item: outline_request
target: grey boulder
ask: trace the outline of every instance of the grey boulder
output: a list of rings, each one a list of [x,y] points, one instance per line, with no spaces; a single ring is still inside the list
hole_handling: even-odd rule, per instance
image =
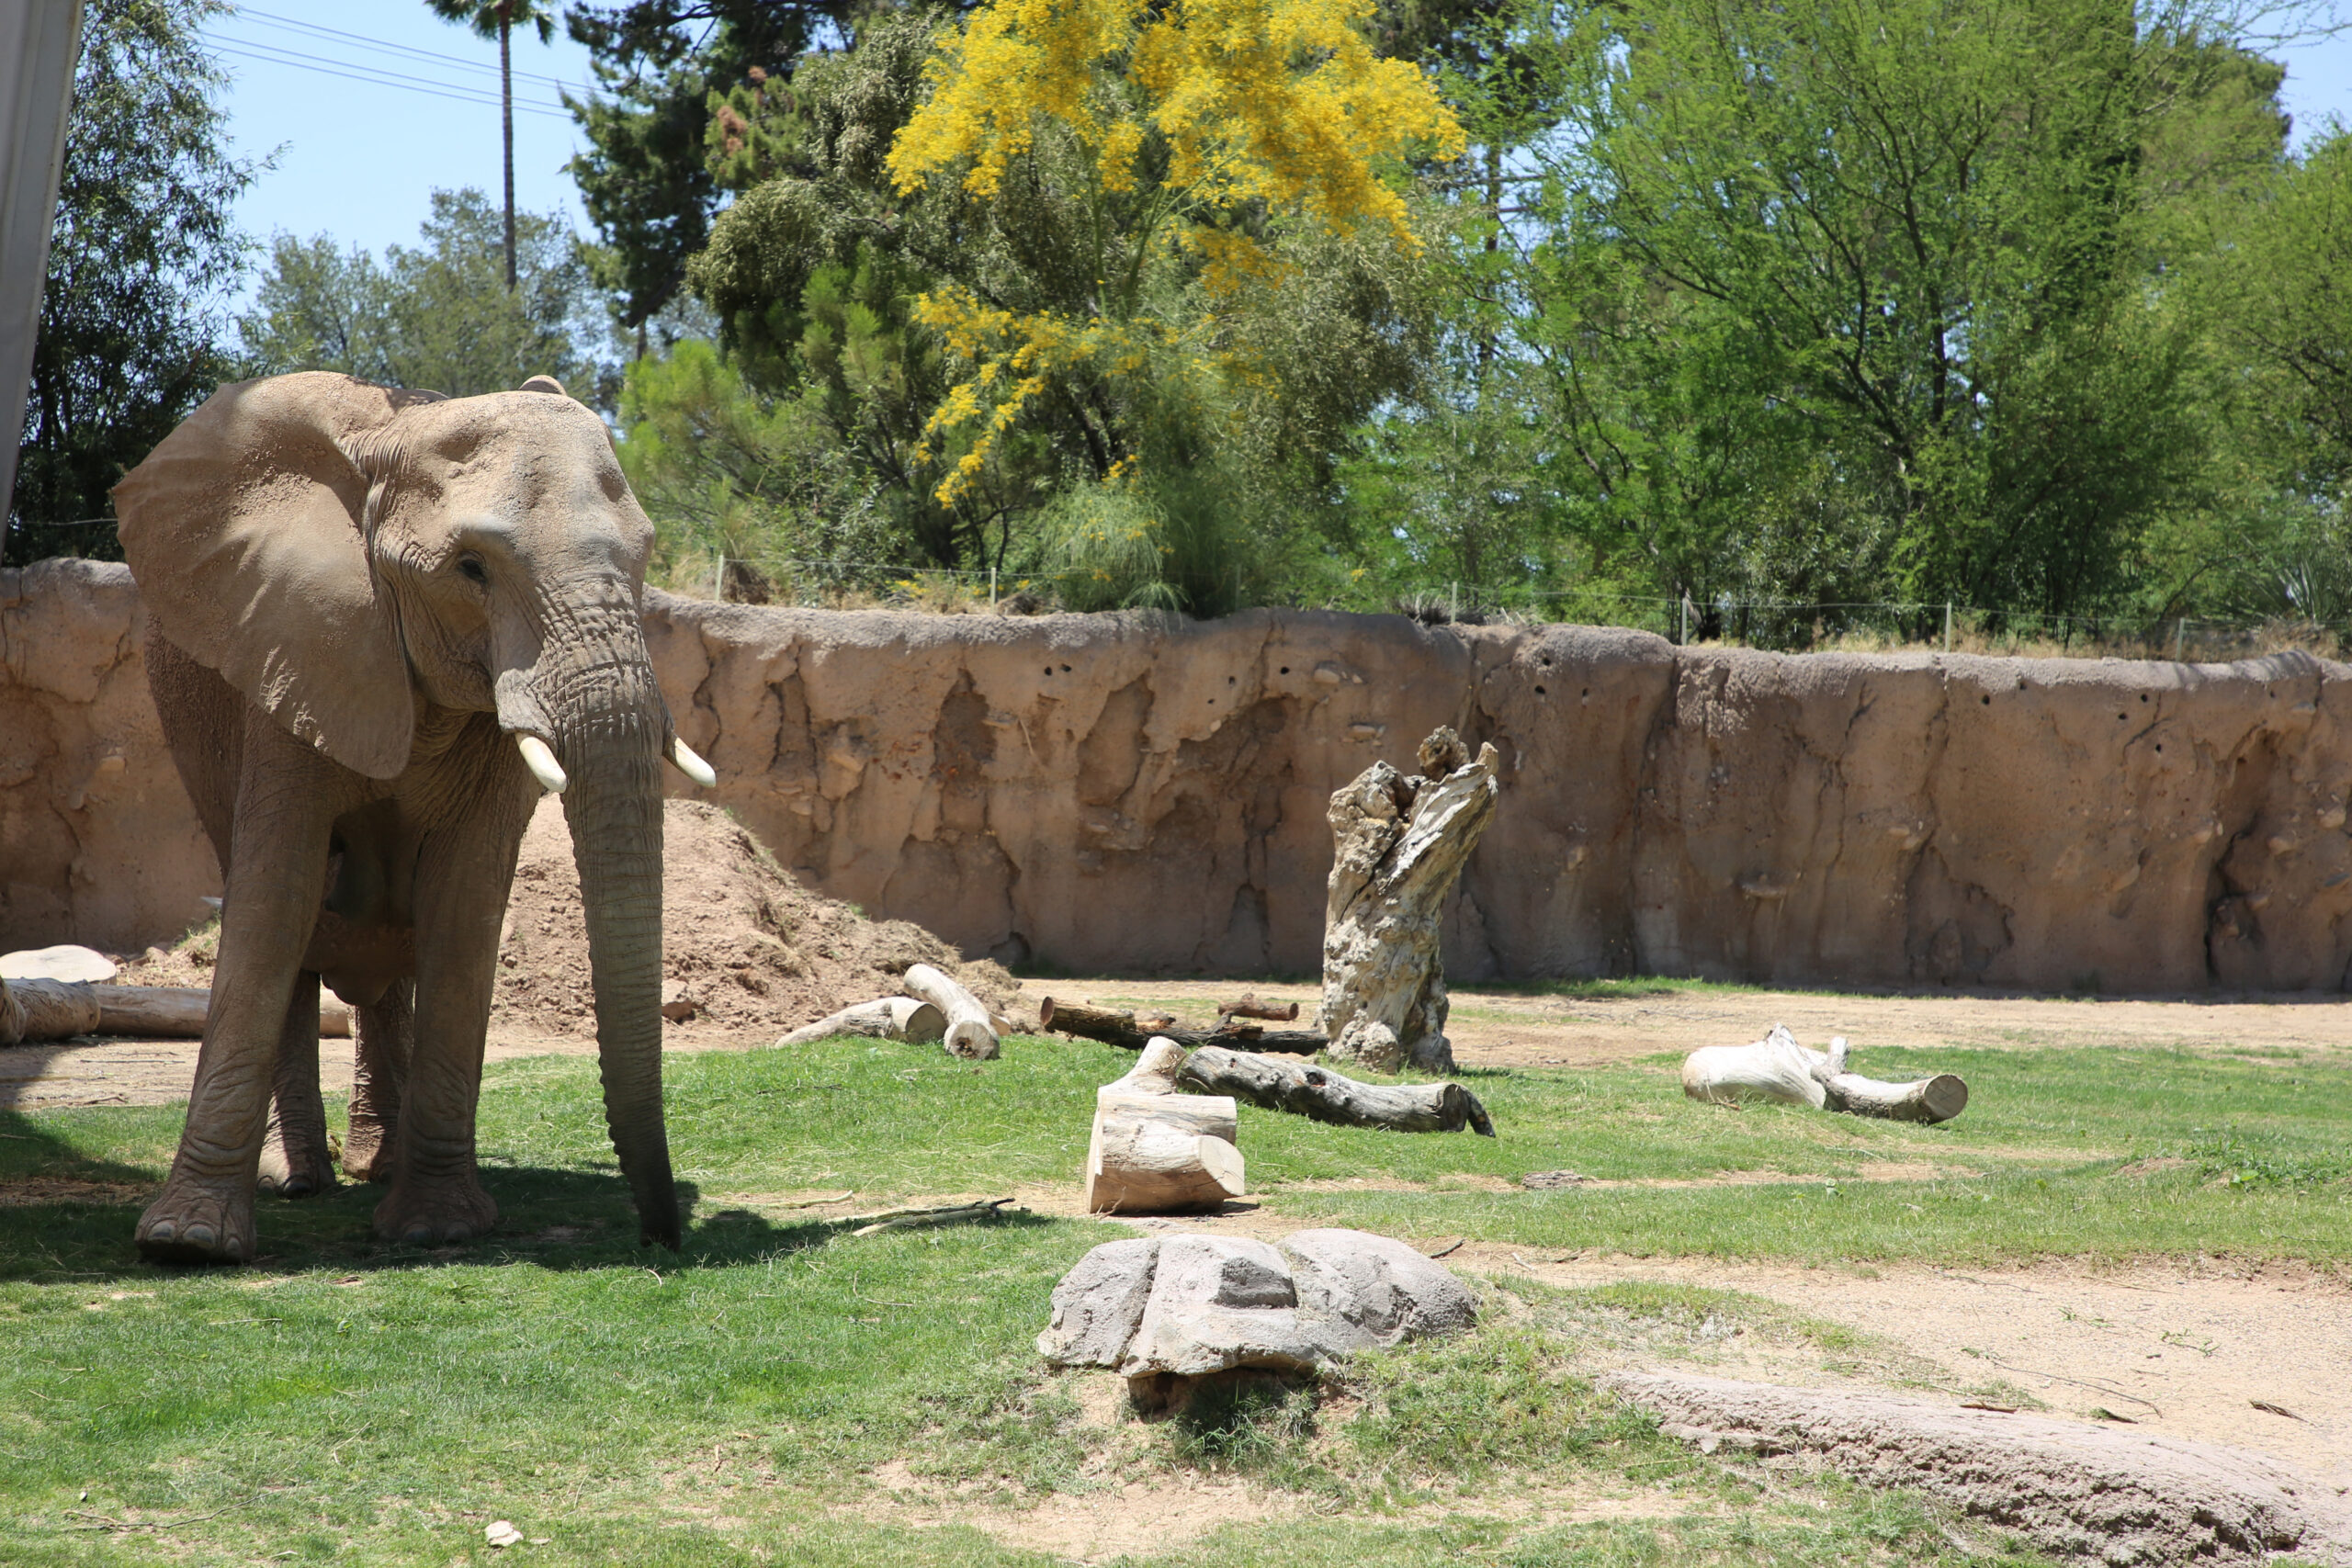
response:
[[[1358,1231],[1331,1228],[1295,1232],[1279,1244],[1295,1284],[1299,1314],[1314,1337],[1343,1354],[1369,1348],[1387,1348],[1408,1339],[1458,1332],[1475,1325],[1477,1311],[1470,1292],[1449,1270],[1396,1239]]]
[[[1097,1247],[1085,1255],[1054,1289],[1049,1326],[1036,1340],[1037,1350],[1050,1364],[1114,1366],[1140,1326],[1155,1278],[1159,1242],[1157,1238],[1136,1238]]]
[[[1156,1378],[1193,1379],[1243,1368],[1308,1372],[1357,1352],[1470,1327],[1476,1318],[1471,1293],[1449,1271],[1396,1240],[1356,1231],[1324,1229],[1296,1233],[1276,1247],[1252,1239],[1194,1235],[1119,1241],[1093,1248],[1054,1291],[1052,1325],[1036,1341],[1040,1354],[1052,1365],[1109,1368],[1139,1383]]]
[[[1180,1235],[1161,1240],[1154,1283],[1139,1327],[1114,1368],[1130,1380],[1159,1374],[1195,1378],[1244,1366],[1289,1371],[1313,1371],[1330,1352],[1304,1331],[1293,1281],[1281,1254],[1263,1242],[1232,1237]]]

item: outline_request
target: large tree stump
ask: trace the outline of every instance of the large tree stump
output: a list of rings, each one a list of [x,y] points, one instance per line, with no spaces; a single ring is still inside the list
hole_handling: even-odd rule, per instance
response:
[[[775,1046],[791,1046],[843,1035],[922,1043],[942,1042],[946,1031],[946,1020],[938,1006],[918,998],[906,997],[882,998],[844,1009],[823,1019],[787,1032],[774,1043]]]
[[[1499,790],[1498,752],[1487,744],[1474,762],[1452,728],[1441,728],[1423,742],[1417,755],[1423,774],[1405,778],[1385,761],[1377,762],[1331,796],[1328,816],[1335,837],[1336,858],[1328,884],[1323,997],[1318,1019],[1333,1058],[1391,1073],[1407,1065],[1436,1074],[1454,1069],[1443,1030],[1448,1010],[1440,952],[1441,919],[1464,863],[1493,816]]]
[[[1398,1132],[1457,1132],[1466,1128],[1485,1136],[1495,1136],[1492,1122],[1478,1099],[1457,1083],[1385,1086],[1362,1083],[1325,1068],[1209,1047],[1193,1052],[1178,1073],[1178,1082],[1211,1093],[1229,1095],[1268,1109],[1299,1114],[1331,1124],[1377,1127]]]
[[[1956,1075],[1943,1074],[1905,1084],[1875,1080],[1847,1071],[1849,1045],[1845,1037],[1833,1038],[1828,1053],[1815,1051],[1799,1044],[1785,1025],[1776,1024],[1765,1038],[1746,1045],[1704,1047],[1689,1055],[1681,1071],[1686,1096],[1704,1102],[1728,1103],[1755,1100],[1803,1104],[1815,1109],[1933,1125],[1958,1116],[1968,1102],[1968,1086]]]
[[[1190,1028],[1167,1021],[1155,1021],[1148,1029],[1137,1023],[1133,1013],[1047,998],[1040,1005],[1040,1029],[1092,1039],[1126,1049],[1142,1050],[1155,1038],[1166,1038],[1187,1048],[1216,1045],[1241,1051],[1315,1055],[1327,1047],[1326,1036],[1316,1031],[1267,1030],[1258,1023],[1238,1018],[1227,1018],[1213,1029]]]
[[[191,987],[121,987],[32,978],[0,981],[0,1045],[59,1040],[85,1034],[150,1038],[201,1038],[210,1002],[210,990]],[[350,1010],[339,1000],[324,998],[321,1007],[321,1033],[333,1037],[350,1034]]]
[[[1127,1075],[1100,1089],[1086,1168],[1086,1208],[1089,1213],[1166,1213],[1213,1209],[1244,1191],[1243,1159],[1236,1145],[1238,1115],[1232,1098],[1182,1096],[1175,1092],[1175,1075],[1186,1059],[1182,1048],[1168,1039],[1154,1039]]]

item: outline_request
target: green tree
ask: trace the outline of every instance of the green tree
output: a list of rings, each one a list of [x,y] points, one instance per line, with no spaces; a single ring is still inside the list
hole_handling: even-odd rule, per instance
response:
[[[1526,259],[1503,288],[1521,351],[1539,369],[1549,436],[1542,456],[1598,570],[1646,576],[1650,592],[1674,596],[1905,597],[2064,613],[2096,608],[2137,590],[2144,539],[2173,510],[2197,507],[2215,437],[2198,370],[2199,324],[2176,296],[2177,204],[2277,158],[2280,122],[2266,89],[2207,15],[2098,0],[1843,0],[1797,9],[1639,0],[1630,6],[1543,7],[1524,24],[1563,124],[1532,149]]]
[[[517,279],[511,48],[511,33],[517,26],[534,31],[542,44],[551,40],[553,17],[541,0],[424,0],[429,9],[441,19],[467,24],[481,37],[496,39],[500,50],[503,202],[504,283],[510,291],[516,288]]]
[[[1136,598],[1206,609],[1231,604],[1280,553],[1292,514],[1325,501],[1341,434],[1408,377],[1419,353],[1418,259],[1378,184],[1380,213],[1302,210],[1301,190],[1231,198],[1272,165],[1236,144],[1230,186],[1211,196],[1184,163],[1238,126],[1218,110],[1187,137],[1164,137],[1106,72],[1108,120],[1083,133],[1042,107],[998,151],[933,137],[921,170],[893,175],[887,156],[924,105],[938,26],[920,17],[876,17],[845,54],[808,58],[789,82],[751,81],[713,103],[710,151],[716,177],[742,191],[689,270],[747,374],[775,388],[833,376],[803,323],[820,313],[807,292],[826,267],[875,286],[863,303],[905,374],[839,388],[858,428],[887,434],[892,462],[873,467],[933,560],[1113,576]],[[1143,487],[1127,502],[1047,505],[1058,492],[1086,486]],[[1362,142],[1326,171],[1334,181],[1363,179]],[[1001,163],[994,188],[973,188],[964,169]],[[1091,545],[1114,534],[1124,566],[1111,572]],[[1253,99],[1261,115],[1278,116],[1288,97]],[[1125,549],[1143,535],[1159,539],[1151,550]]]
[[[516,281],[511,288],[504,283],[502,215],[480,190],[436,191],[417,247],[390,246],[381,265],[361,249],[339,254],[330,238],[277,237],[251,310],[237,321],[250,375],[329,368],[385,384],[464,396],[513,389],[534,374],[554,374],[574,395],[609,407],[618,377],[604,350],[609,334],[603,297],[594,288],[581,244],[560,216],[520,215],[516,222]]]
[[[687,259],[703,247],[724,191],[707,163],[706,143],[711,96],[742,83],[754,69],[783,78],[814,41],[840,36],[856,7],[853,0],[628,0],[613,6],[574,5],[565,13],[569,34],[590,51],[601,91],[593,99],[567,101],[590,145],[569,165],[601,237],[600,280],[621,298],[621,321],[633,331],[662,310],[684,287]]]
[[[215,344],[223,298],[242,276],[251,244],[234,225],[232,208],[260,165],[228,155],[220,99],[228,77],[199,48],[200,25],[226,8],[213,0],[94,0],[87,6],[6,546],[11,564],[50,553],[119,556],[110,528],[45,526],[107,515],[109,488],[231,371]]]

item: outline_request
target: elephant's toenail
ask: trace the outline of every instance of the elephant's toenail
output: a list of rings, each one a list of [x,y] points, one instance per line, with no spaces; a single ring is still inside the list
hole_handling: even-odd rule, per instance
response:
[[[148,1229],[148,1240],[158,1242],[168,1242],[174,1240],[177,1235],[175,1225],[170,1220],[158,1220]]]
[[[432,1239],[430,1228],[423,1224],[417,1224],[409,1228],[403,1235],[403,1242],[413,1245],[424,1245],[429,1243]]]
[[[192,1246],[209,1247],[215,1242],[215,1235],[210,1227],[200,1224],[189,1225],[185,1239]]]

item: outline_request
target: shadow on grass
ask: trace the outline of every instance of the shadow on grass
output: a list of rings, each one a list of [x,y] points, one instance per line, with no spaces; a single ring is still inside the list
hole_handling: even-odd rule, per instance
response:
[[[695,1220],[699,1191],[691,1180],[676,1184],[687,1234],[680,1254],[639,1242],[637,1219],[628,1189],[616,1172],[493,1165],[482,1172],[482,1184],[500,1206],[499,1224],[479,1241],[430,1247],[385,1243],[372,1235],[372,1216],[386,1190],[382,1186],[347,1183],[311,1198],[290,1201],[262,1194],[256,1200],[261,1254],[251,1267],[279,1273],[325,1269],[349,1272],[528,1263],[554,1271],[650,1268],[662,1274],[731,1267],[828,1246],[854,1227],[850,1221],[818,1219],[779,1224],[744,1209],[726,1209]],[[11,1154],[0,1173],[0,1280],[107,1280],[199,1275],[209,1271],[153,1265],[139,1258],[131,1243],[139,1215],[162,1182],[162,1170],[87,1158],[63,1138],[17,1133],[22,1118],[0,1111],[0,1136],[40,1142],[40,1150]],[[982,1223],[1030,1228],[1052,1223],[1023,1212]]]

